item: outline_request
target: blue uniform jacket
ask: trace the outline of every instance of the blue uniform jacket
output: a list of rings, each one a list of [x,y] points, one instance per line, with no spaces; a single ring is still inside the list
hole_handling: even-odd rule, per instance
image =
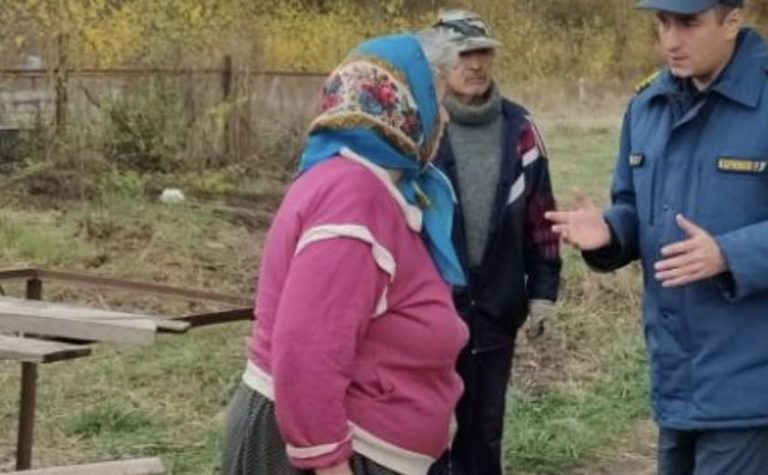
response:
[[[612,191],[612,206],[604,213],[615,238],[609,248],[584,254],[591,266],[608,271],[640,258],[644,272],[644,329],[651,369],[652,404],[660,427],[682,430],[768,426],[768,48],[758,34],[746,28],[739,35],[735,54],[717,81],[708,90],[698,94],[664,70],[651,85],[634,97],[626,113]],[[686,238],[674,220],[680,212],[716,238],[730,271],[715,278],[674,289],[663,289],[654,277],[653,264],[659,260],[661,247]]]

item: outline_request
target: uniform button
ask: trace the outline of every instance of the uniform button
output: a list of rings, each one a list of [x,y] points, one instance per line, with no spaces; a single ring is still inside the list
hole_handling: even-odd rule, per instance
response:
[[[472,307],[476,306],[476,302],[475,300],[471,300],[470,304],[472,305],[470,306],[474,306]]]
[[[669,211],[670,207],[668,204],[664,204],[663,206],[663,210],[665,211]]]

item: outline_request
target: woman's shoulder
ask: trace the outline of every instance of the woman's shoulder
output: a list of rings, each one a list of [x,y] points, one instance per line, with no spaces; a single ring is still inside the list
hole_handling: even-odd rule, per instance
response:
[[[380,207],[382,198],[390,193],[383,179],[370,169],[358,163],[343,156],[339,155],[315,166],[301,175],[295,184],[303,194],[313,195],[313,200],[321,200],[326,197],[336,200],[349,201],[353,200],[361,204],[378,200]]]
[[[372,170],[343,156],[337,156],[316,165],[302,174],[294,184],[286,197],[304,211],[305,216],[320,220],[375,221],[388,221],[397,215],[398,209],[395,202],[390,198],[387,186]]]

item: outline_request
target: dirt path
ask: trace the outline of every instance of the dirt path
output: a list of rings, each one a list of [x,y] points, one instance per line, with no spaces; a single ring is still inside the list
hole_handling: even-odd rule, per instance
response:
[[[643,421],[632,430],[617,440],[615,445],[607,448],[603,454],[598,455],[596,460],[573,472],[572,475],[654,475],[656,471],[655,449],[656,437],[656,426],[650,421]]]

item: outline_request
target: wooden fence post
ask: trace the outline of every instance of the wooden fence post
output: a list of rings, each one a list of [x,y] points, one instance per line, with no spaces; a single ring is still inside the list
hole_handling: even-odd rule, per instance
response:
[[[55,124],[57,133],[62,133],[66,127],[67,119],[68,97],[68,90],[67,86],[68,78],[68,38],[65,33],[61,33],[58,37],[58,60],[55,72]]]
[[[234,80],[233,63],[231,55],[225,55],[223,61],[223,66],[221,76],[222,102],[227,103],[232,99]],[[233,131],[232,123],[236,116],[235,111],[227,108],[225,113],[224,122],[223,138],[224,142],[224,154],[223,161],[231,159],[232,152],[237,150],[235,143],[235,138]]]
[[[232,93],[233,79],[233,63],[231,55],[225,55],[223,61],[223,66],[222,70],[221,83],[223,100],[226,101],[230,99]]]

